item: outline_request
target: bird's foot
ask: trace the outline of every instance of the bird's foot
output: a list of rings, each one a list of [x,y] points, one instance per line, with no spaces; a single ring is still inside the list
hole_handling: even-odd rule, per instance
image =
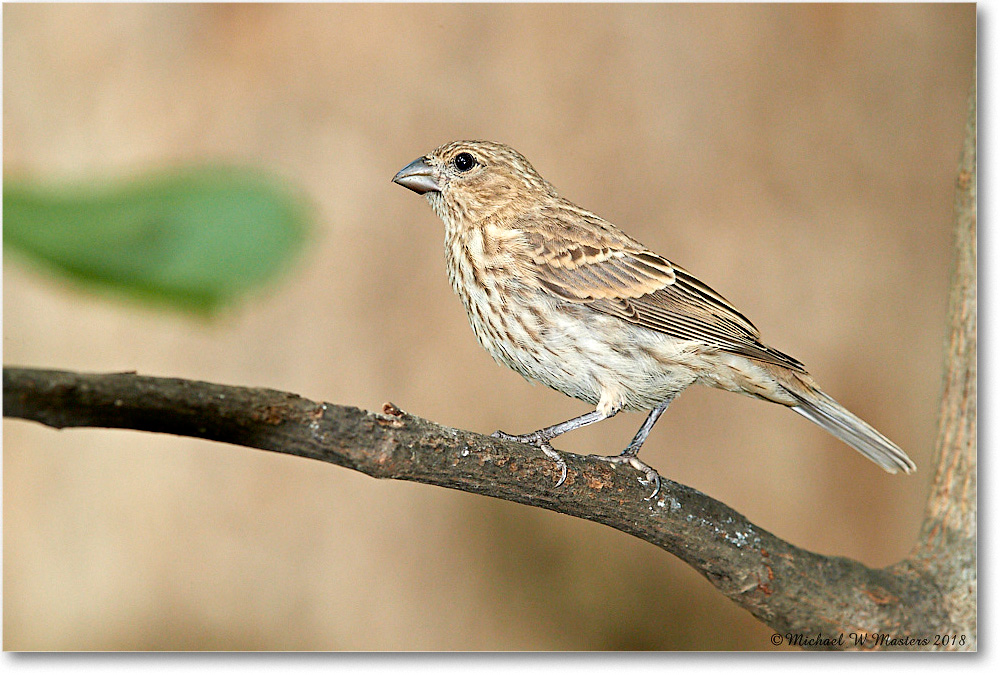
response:
[[[654,488],[651,494],[645,498],[645,501],[650,501],[658,494],[660,487],[660,478],[656,470],[651,467],[640,460],[636,456],[628,454],[623,454],[615,456],[592,455],[596,459],[614,464],[626,464],[645,474],[645,480],[640,477],[639,482],[648,488],[651,484]]]
[[[528,434],[518,435],[513,435],[499,430],[490,435],[493,437],[504,440],[518,442],[524,444],[531,445],[540,449],[546,456],[555,461],[561,473],[561,477],[555,485],[555,487],[559,487],[566,481],[568,470],[567,464],[563,457],[548,443],[549,439],[545,437],[542,433],[536,431]]]

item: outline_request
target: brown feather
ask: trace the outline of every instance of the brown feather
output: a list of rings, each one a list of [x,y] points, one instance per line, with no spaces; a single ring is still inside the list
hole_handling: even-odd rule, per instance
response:
[[[542,288],[563,300],[585,305],[596,311],[678,338],[703,342],[721,350],[805,372],[803,365],[795,359],[763,344],[756,327],[723,297],[685,270],[646,248],[595,215],[574,207],[563,212],[551,206],[527,217],[519,217],[516,227],[522,231],[529,244],[531,265]],[[576,219],[584,218],[592,227],[586,230],[561,226],[571,216]]]

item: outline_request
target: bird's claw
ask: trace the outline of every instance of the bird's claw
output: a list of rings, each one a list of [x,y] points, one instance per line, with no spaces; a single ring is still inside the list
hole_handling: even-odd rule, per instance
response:
[[[640,477],[639,482],[645,486],[653,485],[654,489],[650,495],[644,498],[645,501],[650,501],[657,495],[660,489],[660,478],[657,471],[634,456],[625,454],[616,456],[609,456],[595,455],[594,458],[614,464],[626,464],[645,474],[645,481]]]
[[[513,441],[533,446],[538,448],[548,457],[556,462],[560,470],[561,474],[560,478],[554,487],[559,487],[565,482],[568,472],[567,464],[562,456],[550,445],[548,441],[537,432],[520,435],[514,435],[498,430],[491,434],[491,437],[509,441]]]
[[[555,485],[556,488],[560,487],[565,481],[567,477],[568,469],[566,461],[549,443],[545,442],[540,445],[539,447],[545,455],[556,462],[561,471],[561,477]]]

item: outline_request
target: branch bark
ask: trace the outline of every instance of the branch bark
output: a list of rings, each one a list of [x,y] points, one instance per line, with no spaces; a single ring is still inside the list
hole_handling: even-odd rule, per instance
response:
[[[847,558],[814,554],[773,535],[724,504],[689,487],[664,479],[656,501],[650,503],[634,472],[565,452],[569,475],[562,487],[554,488],[559,473],[555,463],[533,448],[435,424],[387,405],[381,413],[309,400],[284,392],[130,374],[91,374],[4,367],[3,416],[32,420],[57,428],[85,426],[134,429],[202,438],[329,462],[379,478],[416,481],[531,505],[602,523],[643,539],[686,561],[721,592],[781,634],[802,634],[806,639],[802,646],[823,649],[976,649],[976,346],[976,101],[973,89],[956,206],[956,261],[950,306],[951,326],[944,393],[935,458],[937,469],[919,542],[909,558],[884,569],[873,569]],[[933,642],[941,634],[955,636],[955,641]],[[859,645],[852,635],[868,637]],[[816,635],[829,640],[810,643]]]
[[[947,345],[946,365],[937,439],[933,459],[936,470],[918,542],[910,557],[898,565],[900,569],[918,570],[936,576],[949,623],[942,626],[942,630],[970,635],[973,647],[977,641],[977,111],[976,89],[974,85],[969,98],[965,139],[957,182],[956,200],[955,255],[949,302],[949,335]]]
[[[435,424],[387,405],[381,413],[308,400],[290,393],[185,380],[141,376],[134,373],[92,374],[4,367],[4,416],[37,421],[55,428],[84,426],[133,429],[197,437],[329,462],[376,477],[416,481],[532,505],[605,524],[655,544],[689,563],[725,594],[779,632],[831,635],[854,632],[918,635],[946,620],[939,594],[920,570],[876,570],[845,558],[821,556],[799,548],[754,525],[731,508],[691,488],[664,479],[656,502],[643,501],[649,490],[639,485],[638,474],[566,452],[568,479],[555,489],[559,473],[555,463],[533,448]]]

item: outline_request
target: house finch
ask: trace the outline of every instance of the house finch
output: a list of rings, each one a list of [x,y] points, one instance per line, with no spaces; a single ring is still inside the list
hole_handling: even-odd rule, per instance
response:
[[[651,499],[659,489],[659,476],[636,456],[658,418],[679,393],[695,382],[785,405],[833,434],[887,471],[913,472],[915,465],[900,448],[822,391],[799,361],[762,343],[757,328],[722,296],[682,268],[648,249],[607,221],[564,198],[518,152],[501,143],[459,140],[442,146],[404,167],[392,180],[426,197],[445,225],[445,255],[450,282],[463,303],[480,344],[498,361],[524,376],[597,407],[593,412],[520,436],[497,431],[493,436],[537,446],[561,465],[559,486],[566,478],[566,463],[549,443],[554,437],[613,416],[620,411],[652,411],[621,455],[599,459],[628,464],[645,473],[645,484],[655,485]]]

